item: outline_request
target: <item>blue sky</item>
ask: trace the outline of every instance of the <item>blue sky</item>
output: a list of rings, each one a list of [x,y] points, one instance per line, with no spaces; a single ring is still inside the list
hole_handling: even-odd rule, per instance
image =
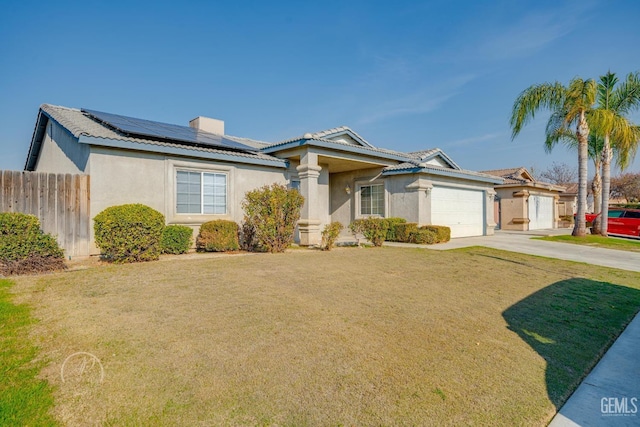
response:
[[[227,133],[272,142],[341,125],[348,125],[375,146],[404,151],[440,147],[465,169],[478,170],[522,166],[542,171],[554,161],[575,164],[576,154],[561,146],[550,155],[543,151],[543,134],[547,116],[541,114],[512,143],[508,120],[513,101],[522,90],[534,83],[557,80],[566,83],[574,76],[596,77],[610,70],[621,76],[640,69],[640,1],[607,1],[389,1],[248,2],[242,1],[154,2],[120,1],[45,2],[3,1],[0,24],[0,169],[23,169],[39,105],[45,103],[92,109],[182,125],[198,115],[224,119]],[[629,170],[640,171],[640,157]]]

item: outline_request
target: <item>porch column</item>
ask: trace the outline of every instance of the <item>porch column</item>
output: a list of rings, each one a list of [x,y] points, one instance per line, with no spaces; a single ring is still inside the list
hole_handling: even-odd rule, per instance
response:
[[[495,202],[494,204],[496,193],[494,189],[486,189],[485,192],[485,198],[486,202],[485,209],[485,235],[493,235],[495,229],[497,225],[495,221]]]
[[[318,178],[322,169],[318,164],[318,154],[306,151],[300,158],[300,165],[296,168],[298,172],[298,176],[300,180],[300,191],[305,200],[301,212],[301,216],[298,222],[298,227],[300,235],[300,245],[307,246],[319,245],[321,242],[319,206],[320,201],[318,198]]]

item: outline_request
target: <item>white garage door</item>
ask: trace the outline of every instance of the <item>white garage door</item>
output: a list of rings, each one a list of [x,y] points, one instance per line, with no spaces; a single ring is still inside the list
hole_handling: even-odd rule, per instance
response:
[[[484,192],[480,191],[459,189],[446,187],[432,187],[431,194],[432,224],[436,225],[443,225],[451,227],[451,238],[484,235]]]
[[[529,224],[529,230],[544,229],[553,228],[554,218],[553,211],[554,213],[554,198],[552,197],[535,195],[531,195],[528,200]]]

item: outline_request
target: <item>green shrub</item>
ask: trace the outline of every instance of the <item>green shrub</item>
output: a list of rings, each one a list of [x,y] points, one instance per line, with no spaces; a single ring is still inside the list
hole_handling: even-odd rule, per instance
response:
[[[157,260],[161,252],[161,243],[162,233],[165,226],[165,218],[161,213],[147,206],[140,204],[127,204],[107,208],[94,217],[95,244],[100,248],[105,259],[118,263],[124,263]]]
[[[196,240],[196,247],[198,251],[214,252],[235,251],[240,249],[238,236],[239,232],[238,224],[236,222],[227,220],[213,220],[205,223],[201,225],[199,233]]]
[[[344,227],[341,222],[332,222],[326,225],[325,226],[322,232],[322,242],[321,247],[323,250],[330,251],[333,247],[340,233]]]
[[[20,213],[0,213],[0,275],[10,275],[36,273],[58,270],[66,268],[64,261],[64,252],[59,246],[55,238],[48,234],[44,234],[40,228],[40,223],[37,217]]]
[[[387,218],[383,219],[387,222],[387,234],[384,240],[391,241],[397,241],[397,237],[395,231],[398,224],[406,223],[406,220],[404,218],[394,217],[390,217],[392,218]]]
[[[387,221],[383,218],[367,218],[363,219],[354,220],[349,227],[354,234],[361,234],[375,246],[382,246],[383,243],[387,235],[388,227]]]
[[[401,223],[395,224],[395,235],[396,241],[400,242],[409,243],[411,242],[411,236],[410,238],[411,233],[418,231],[418,227],[417,223],[408,223],[404,222],[406,223]]]
[[[417,230],[410,233],[410,242],[417,244],[432,244],[437,243],[437,236],[434,231],[427,229],[421,228]]]
[[[273,184],[269,186],[264,186],[258,189],[247,192],[242,204],[245,214],[243,228],[253,229],[257,246],[261,247],[270,252],[283,252],[293,242],[296,223],[300,217],[300,211],[305,199],[297,189],[288,189],[285,185]]]
[[[436,239],[437,239],[436,243],[448,242],[450,240],[451,232],[451,228],[446,226],[430,225],[424,226],[419,229],[432,230],[436,235]]]
[[[163,253],[170,254],[182,254],[188,252],[192,242],[193,231],[191,227],[180,225],[168,225],[163,230],[161,240],[161,248]]]

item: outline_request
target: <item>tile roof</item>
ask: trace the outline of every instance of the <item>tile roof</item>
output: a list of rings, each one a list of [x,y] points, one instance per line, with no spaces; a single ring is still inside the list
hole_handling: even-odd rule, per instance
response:
[[[481,173],[500,177],[504,179],[504,185],[519,185],[541,187],[557,191],[564,191],[565,187],[550,183],[536,180],[525,167],[519,167],[515,168],[499,169],[494,170],[482,171]],[[531,179],[523,177],[524,174],[529,175]]]
[[[527,172],[526,168],[522,167],[514,168],[501,169],[482,171],[482,173],[491,175],[503,178],[505,180],[505,184],[524,184],[532,181],[521,177],[523,172]]]
[[[443,174],[448,173],[485,179],[495,177],[495,175],[461,169],[438,148],[407,153],[375,147],[350,144],[343,141],[325,138],[325,137],[343,132],[349,132],[366,142],[362,137],[348,127],[343,126],[312,133],[271,144],[263,141],[226,135],[224,137],[256,149],[256,152],[239,152],[207,147],[200,147],[186,144],[176,141],[162,141],[128,136],[110,128],[93,119],[79,109],[47,104],[43,104],[41,108],[42,112],[65,128],[77,138],[85,137],[114,141],[163,147],[176,147],[183,150],[198,152],[230,155],[242,158],[259,159],[285,164],[286,160],[267,154],[275,148],[299,141],[317,141],[347,148],[356,149],[376,155],[394,159],[401,163],[384,168],[384,172],[398,172],[416,170]],[[448,168],[424,163],[423,161],[439,153],[450,161],[454,167]]]
[[[223,150],[214,148],[205,147],[201,147],[175,142],[166,142],[127,136],[109,128],[94,120],[78,109],[71,108],[47,104],[43,104],[40,108],[44,112],[50,117],[64,127],[76,137],[86,136],[108,140],[115,140],[128,142],[167,147],[165,146],[177,147],[197,152],[228,154],[232,154],[236,156],[255,159],[263,159],[273,161],[280,161],[284,162],[284,160],[259,152],[243,152]],[[268,143],[261,142],[249,139],[225,135],[226,138],[248,145],[258,150]]]
[[[347,147],[356,147],[363,150],[371,151],[372,153],[387,154],[405,158],[410,161],[412,157],[406,153],[392,150],[367,146],[356,145],[341,141],[314,136],[311,132],[303,135],[278,142],[264,147],[263,150],[273,151],[272,149],[289,144],[293,142],[307,140],[326,142]],[[319,134],[325,132],[324,131],[316,133]]]
[[[417,169],[428,172],[432,171],[436,173],[441,172],[447,172],[456,173],[487,179],[495,179],[497,176],[489,174],[462,169],[454,169],[435,165],[412,162],[407,162],[396,165],[390,166],[383,169],[383,172],[399,171],[406,170],[408,171]]]

